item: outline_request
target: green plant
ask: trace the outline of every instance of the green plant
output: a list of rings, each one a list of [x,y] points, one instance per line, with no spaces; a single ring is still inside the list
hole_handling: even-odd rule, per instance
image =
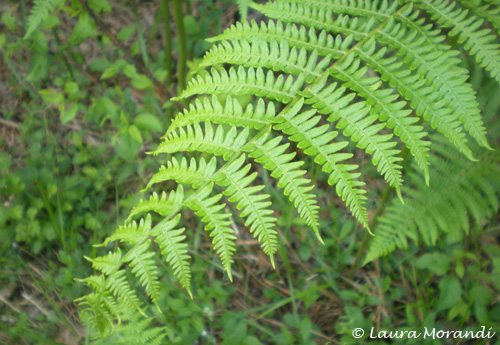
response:
[[[161,290],[152,236],[181,284],[191,296],[191,275],[185,228],[181,227],[181,210],[187,208],[195,213],[213,239],[214,247],[230,280],[236,240],[232,222],[235,217],[228,207],[240,210],[239,216],[259,242],[273,264],[279,241],[270,195],[263,192],[265,186],[255,181],[259,171],[267,170],[306,224],[322,242],[314,185],[301,168],[306,161],[326,172],[326,179],[362,226],[370,232],[376,227],[380,213],[370,221],[360,167],[350,161],[355,154],[369,154],[374,167],[388,184],[385,195],[390,196],[394,190],[398,198],[381,222],[381,235],[373,245],[367,261],[394,249],[394,242],[403,247],[406,235],[416,239],[418,232],[431,245],[440,233],[454,226],[452,236],[459,236],[461,228],[467,231],[469,218],[466,213],[458,220],[445,215],[468,209],[477,221],[498,208],[498,177],[495,167],[473,162],[483,154],[474,154],[467,141],[467,133],[483,148],[491,149],[476,97],[462,62],[461,45],[495,80],[500,81],[500,50],[487,20],[497,20],[497,5],[469,6],[472,10],[463,9],[458,2],[418,0],[403,3],[395,1],[315,1],[281,0],[264,4],[250,3],[251,7],[271,18],[268,23],[238,23],[211,41],[220,41],[205,56],[199,66],[212,69],[194,78],[174,101],[198,96],[185,111],[174,118],[154,155],[174,154],[152,179],[147,187],[173,180],[177,186],[174,191],[154,195],[135,206],[125,224],[103,243],[122,242],[123,254],[119,248],[90,261],[101,274],[83,279],[94,291],[79,300],[102,335],[109,333],[119,316],[120,303],[141,311],[133,286],[127,282],[122,266],[127,264],[153,302],[158,305]],[[432,201],[433,194],[424,191],[433,185],[451,191],[433,212],[425,213],[415,204]],[[401,236],[393,219],[406,219],[410,213],[416,221],[407,223],[408,230]],[[487,212],[477,209],[470,200],[481,200],[482,193],[489,195]],[[146,212],[155,212],[163,218],[156,222],[149,214],[137,223],[133,217]],[[417,190],[403,188],[403,175],[406,171]],[[473,177],[449,181],[449,177],[467,171]],[[448,167],[440,169],[437,154],[448,161]],[[181,152],[198,152],[188,161]],[[417,167],[406,166],[411,156]],[[292,142],[303,154],[289,149]],[[473,192],[475,185],[480,186],[480,192]],[[477,174],[476,167],[486,175]],[[187,193],[182,185],[190,186]]]

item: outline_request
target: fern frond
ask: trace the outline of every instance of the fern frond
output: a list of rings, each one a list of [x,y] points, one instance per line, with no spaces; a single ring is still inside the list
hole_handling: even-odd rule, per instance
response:
[[[452,28],[448,35],[453,36],[458,36],[458,43],[463,43],[465,49],[470,51],[471,54],[475,56],[476,62],[491,73],[492,77],[500,83],[500,45],[496,43],[496,37],[492,35],[490,29],[480,29],[484,21],[474,16],[468,16],[468,11],[460,8],[456,8],[454,3],[447,0],[414,0],[416,5],[431,14],[432,18],[445,28]]]
[[[85,297],[75,300],[82,308],[82,312],[87,314],[86,323],[90,324],[98,333],[101,338],[108,335],[113,332],[114,326],[115,315],[108,307],[109,303],[105,303],[106,296],[102,293],[88,293]]]
[[[180,214],[172,220],[166,222],[162,222],[155,227],[151,234],[151,235],[156,237],[155,242],[159,243],[163,255],[181,284],[187,291],[191,298],[193,298],[190,288],[191,278],[191,271],[189,263],[190,256],[188,255],[187,248],[187,244],[182,242],[187,238],[184,234],[185,228],[175,229],[180,219]]]
[[[176,191],[172,191],[168,194],[163,191],[160,198],[156,192],[147,200],[143,200],[141,199],[137,206],[134,207],[130,214],[125,222],[127,223],[136,215],[140,213],[153,211],[163,216],[165,216],[173,212],[178,209],[178,206],[182,204],[184,200],[184,191],[182,185],[179,184]]]
[[[435,92],[440,92],[443,96],[443,104],[451,108],[452,112],[464,126],[465,130],[483,147],[490,148],[486,138],[486,131],[481,117],[478,103],[475,96],[475,92],[467,81],[468,71],[464,69],[460,66],[461,60],[455,56],[460,53],[451,49],[448,45],[441,43],[445,38],[439,30],[432,30],[431,25],[424,25],[425,22],[423,18],[419,19],[419,11],[410,11],[396,14],[396,19],[400,21],[413,32],[417,33],[418,40],[422,40],[420,44],[426,43],[428,52],[424,54],[424,59],[435,61],[429,65],[433,67],[428,71],[425,69],[421,70],[421,75],[431,72],[432,74],[425,77],[434,76],[441,78],[431,83]]]
[[[356,17],[351,18],[341,14],[334,20],[333,11],[326,9],[313,7],[307,3],[294,3],[287,1],[270,1],[263,5],[252,2],[251,7],[261,12],[268,17],[276,19],[285,22],[291,22],[311,26],[318,30],[325,30],[332,33],[340,33],[346,35],[352,35],[356,39],[360,39],[366,36],[369,31],[373,28],[376,22],[373,16],[367,21],[360,20]]]
[[[113,295],[124,305],[132,310],[137,310],[141,315],[145,317],[146,315],[140,307],[140,302],[135,292],[131,287],[126,278],[125,270],[120,270],[113,273],[106,278],[106,289],[112,292]]]
[[[337,68],[333,69],[331,74],[337,79],[345,82],[343,86],[357,92],[361,97],[365,98],[368,106],[370,106],[370,113],[378,117],[379,121],[384,122],[388,128],[393,129],[394,133],[407,145],[424,174],[427,180],[429,179],[428,162],[428,146],[430,142],[422,140],[427,134],[421,126],[414,125],[419,119],[408,116],[412,111],[403,109],[407,102],[395,102],[399,97],[394,94],[392,89],[386,89],[380,90],[379,88],[382,83],[378,77],[374,77],[364,78],[368,71],[367,67],[359,68],[360,60],[353,60],[349,68]],[[365,56],[369,61],[376,48],[373,40],[372,50]]]
[[[223,69],[219,71],[212,69],[210,73],[206,72],[204,76],[199,76],[191,80],[188,84],[187,88],[177,97],[172,100],[178,100],[190,97],[197,94],[211,94],[215,95],[219,94],[238,95],[245,95],[252,94],[258,96],[264,97],[284,103],[290,102],[295,95],[296,90],[300,89],[304,82],[304,78],[302,75],[295,79],[291,76],[285,78],[281,73],[276,79],[272,71],[265,73],[262,68],[250,68],[246,69],[241,66],[238,69],[230,68],[229,71]]]
[[[191,152],[194,151],[207,152],[217,156],[221,156],[226,160],[237,154],[239,149],[244,145],[249,134],[249,129],[246,128],[238,133],[237,127],[231,127],[229,131],[225,131],[223,126],[218,126],[214,132],[213,126],[207,121],[203,132],[202,127],[197,122],[192,126],[182,127],[177,130],[172,132],[165,137],[164,140],[152,154],[156,156],[161,153],[171,153],[187,151]]]
[[[297,76],[303,75],[306,82],[311,82],[318,77],[328,65],[330,61],[329,56],[318,61],[318,53],[314,51],[309,55],[306,49],[297,50],[296,48],[290,48],[286,40],[270,40],[269,43],[265,40],[257,37],[254,37],[251,43],[244,40],[232,40],[230,43],[226,41],[214,46],[205,56],[200,66],[212,66],[227,63],[240,65],[253,68],[264,67],[274,71],[278,71]]]
[[[363,182],[356,180],[361,174],[351,172],[359,166],[355,165],[339,164],[344,161],[352,157],[352,154],[337,152],[347,146],[349,142],[332,142],[337,137],[338,132],[330,131],[328,123],[319,127],[316,126],[320,120],[322,116],[313,116],[317,112],[314,110],[298,114],[303,104],[303,99],[294,106],[283,114],[285,115],[276,119],[278,124],[273,127],[288,135],[290,140],[298,143],[298,147],[306,154],[314,158],[314,161],[322,166],[323,171],[329,174],[328,183],[336,188],[337,194],[345,201],[347,206],[364,227],[369,230],[367,209],[364,204],[366,199],[365,195],[365,190],[361,188],[364,184]]]
[[[318,208],[315,195],[310,192],[314,187],[309,179],[304,178],[306,171],[298,169],[304,164],[300,161],[292,161],[296,154],[295,152],[289,153],[284,153],[290,144],[279,145],[282,137],[278,137],[268,140],[268,136],[265,134],[257,138],[246,147],[245,151],[249,153],[249,156],[271,173],[271,177],[278,179],[278,186],[294,205],[299,215],[314,232],[320,240],[318,226]]]
[[[398,3],[393,1],[390,5],[387,0],[373,0],[369,1],[349,0],[308,0],[307,5],[318,9],[329,10],[333,13],[340,14],[346,14],[354,16],[372,17],[381,20],[387,19],[392,14],[396,11]],[[300,4],[304,2],[300,0],[286,0],[286,2]]]
[[[167,166],[161,166],[159,170],[150,180],[145,190],[149,189],[154,184],[172,180],[176,181],[178,183],[188,184],[195,188],[197,188],[206,183],[213,181],[213,176],[217,167],[217,159],[214,157],[207,163],[205,159],[201,158],[198,163],[193,157],[188,165],[187,159],[183,157],[180,163],[174,157],[169,161],[167,162]]]
[[[168,153],[167,161],[152,178],[145,189],[170,180],[178,189],[153,195],[135,207],[126,221],[103,245],[117,240],[122,249],[95,259],[89,259],[101,274],[84,280],[95,292],[81,301],[95,322],[102,320],[102,332],[109,332],[120,315],[140,332],[147,323],[135,318],[140,310],[134,290],[127,282],[123,264],[128,264],[153,302],[158,305],[160,284],[151,241],[153,237],[174,274],[191,297],[191,274],[185,229],[176,228],[181,219],[180,211],[187,206],[201,220],[229,277],[236,250],[236,238],[228,205],[240,210],[241,219],[261,245],[273,264],[279,241],[271,199],[257,179],[260,167],[267,170],[306,224],[320,240],[318,205],[312,183],[303,167],[306,160],[298,151],[302,151],[313,169],[320,168],[358,222],[370,231],[366,192],[359,166],[348,162],[355,155],[345,151],[350,142],[369,155],[378,172],[405,202],[392,201],[381,221],[366,261],[407,245],[409,238],[432,246],[443,233],[451,241],[458,239],[470,228],[470,219],[477,221],[494,212],[500,200],[500,174],[498,154],[492,152],[477,164],[473,155],[482,156],[476,144],[488,148],[487,133],[473,87],[480,78],[468,82],[469,74],[463,67],[463,55],[453,43],[461,43],[496,80],[500,82],[500,48],[487,26],[500,26],[498,0],[415,0],[410,1],[368,0],[275,0],[262,4],[247,2],[270,19],[259,24],[254,21],[236,24],[211,41],[217,42],[199,65],[207,69],[190,81],[188,86],[174,101],[193,97],[188,108],[174,118],[153,156]],[[408,151],[414,158],[414,165],[404,165],[407,186],[403,186],[402,161]],[[164,334],[159,328],[146,337],[153,342]],[[138,223],[130,221],[142,211],[149,214]],[[164,217],[152,227],[152,211]],[[468,10],[455,7],[461,1]],[[253,160],[258,170],[253,169],[248,159]],[[404,155],[400,151],[402,144],[406,145]],[[494,110],[495,106],[488,106],[485,112]],[[469,148],[468,135],[474,139]]]
[[[122,257],[121,251],[119,248],[113,252],[109,252],[107,255],[98,257],[93,259],[86,257],[84,258],[92,263],[92,267],[97,270],[109,276],[118,271],[122,263],[121,259]]]
[[[432,141],[438,145],[433,145],[433,149],[438,153],[431,156],[431,164],[437,168],[431,172],[430,187],[426,187],[421,177],[416,174],[411,174],[409,178],[409,186],[404,188],[407,196],[405,205],[391,203],[384,216],[369,249],[365,264],[381,256],[386,255],[398,248],[406,248],[409,238],[416,242],[421,238],[426,245],[434,245],[441,234],[446,234],[454,240],[459,239],[470,227],[469,218],[475,219],[476,223],[496,212],[500,198],[500,172],[499,157],[497,153],[493,153],[485,157],[479,162],[472,162],[457,156],[448,143],[441,138],[434,136]]]
[[[227,124],[238,127],[242,127],[256,129],[261,129],[270,124],[270,120],[275,117],[275,110],[274,103],[271,102],[266,106],[263,100],[259,99],[256,106],[249,104],[244,111],[237,99],[228,96],[223,107],[215,95],[211,100],[204,98],[201,101],[198,97],[194,103],[190,103],[190,108],[179,114],[173,119],[167,131],[167,135],[175,129],[191,125],[201,122],[208,122],[216,124]]]
[[[277,250],[277,243],[278,235],[275,229],[276,218],[271,216],[274,212],[268,209],[271,203],[269,194],[256,194],[264,189],[264,185],[248,186],[254,181],[257,176],[256,172],[249,175],[251,164],[242,167],[245,161],[245,155],[241,155],[238,159],[236,159],[229,164],[216,175],[214,179],[216,184],[226,188],[223,194],[228,197],[229,202],[236,204],[237,209],[241,210],[240,216],[245,218],[245,224],[262,245],[264,253],[268,255],[274,268],[274,255]]]
[[[265,40],[267,42],[285,40],[289,46],[298,49],[304,49],[311,52],[315,51],[321,56],[330,56],[333,58],[339,58],[345,54],[349,49],[353,39],[352,35],[343,41],[339,34],[335,38],[324,30],[317,34],[314,28],[307,29],[304,25],[285,24],[279,21],[270,20],[267,24],[265,22],[257,23],[253,19],[251,23],[245,22],[237,22],[227,29],[221,34],[207,40],[210,42],[216,42],[224,40],[245,40],[248,42],[252,42],[254,38]]]
[[[158,271],[155,260],[151,259],[154,255],[154,251],[151,250],[150,245],[151,240],[148,240],[131,248],[123,258],[123,262],[128,263],[131,268],[133,273],[138,277],[141,284],[145,289],[146,293],[151,299],[161,313],[158,303],[159,301],[160,283],[158,277]]]
[[[380,31],[379,39],[383,42],[399,50],[398,54],[403,55],[405,61],[411,70],[417,70],[423,80],[429,80],[434,77],[431,89],[422,91],[422,94],[439,99],[442,103],[446,102],[450,104],[446,99],[446,95],[451,95],[456,93],[455,88],[460,88],[464,85],[463,73],[458,74],[457,71],[449,70],[447,61],[452,59],[453,55],[442,55],[435,52],[428,52],[430,48],[426,45],[422,44],[425,39],[421,37],[417,38],[417,33],[412,31],[409,32],[403,28],[401,24],[393,24],[396,22],[387,25],[387,31],[383,30]],[[424,97],[421,106],[428,109],[422,110],[424,120],[430,120],[432,127],[437,129],[448,137],[460,151],[466,155],[469,159],[474,160],[472,153],[467,144],[468,143],[457,115],[444,108],[432,105]],[[438,108],[437,113],[433,112],[432,107]],[[437,92],[441,93],[443,97],[436,96]],[[445,60],[441,57],[445,56]]]
[[[93,275],[83,279],[78,280],[87,284],[95,292],[81,298],[74,300],[81,306],[88,306],[85,310],[94,314],[96,318],[106,318],[111,325],[112,330],[115,317],[121,324],[120,306],[113,297],[113,296],[106,279],[104,275]],[[94,310],[97,308],[101,309],[103,310]],[[104,327],[108,328],[108,325]]]
[[[27,39],[38,27],[49,15],[55,8],[56,4],[60,2],[59,0],[35,0],[33,7],[28,17],[27,24],[26,32],[24,38]]]
[[[115,233],[107,238],[104,242],[102,246],[106,246],[110,243],[115,241],[126,242],[132,244],[141,243],[146,240],[149,235],[151,229],[151,225],[152,221],[149,213],[144,220],[142,218],[138,224],[135,220],[124,225],[119,226]]]
[[[236,0],[237,5],[238,7],[238,11],[242,20],[244,20],[247,18],[248,12],[249,4],[251,0]]]
[[[395,188],[401,200],[401,195],[400,188],[402,181],[401,166],[397,163],[403,159],[398,156],[399,150],[393,149],[397,142],[389,141],[393,136],[390,134],[383,135],[378,133],[386,126],[383,123],[379,124],[373,124],[377,117],[373,115],[367,115],[371,109],[363,102],[359,102],[349,105],[356,94],[346,94],[344,87],[337,88],[337,82],[325,87],[327,80],[327,75],[313,85],[302,94],[306,98],[305,103],[310,104],[322,114],[328,115],[328,121],[332,122],[336,122],[335,125],[339,130],[343,130],[343,135],[351,138],[352,141],[357,143],[357,147],[364,150],[372,156],[372,162],[390,185]],[[342,66],[338,66],[339,69],[349,66],[350,60]]]
[[[487,0],[485,1],[491,4],[481,4],[481,0],[460,0],[462,5],[466,6],[471,13],[474,13],[475,16],[484,18],[490,23],[498,30],[500,30],[500,8],[495,6],[491,7],[495,1]]]
[[[206,224],[205,229],[212,236],[213,247],[221,259],[224,270],[228,273],[228,277],[232,282],[231,264],[234,262],[232,258],[236,249],[235,243],[236,237],[233,230],[229,226],[231,222],[229,220],[231,214],[219,212],[226,207],[225,203],[219,203],[223,195],[221,193],[211,197],[209,196],[213,188],[213,183],[201,188],[197,194],[193,194],[192,198],[185,204],[200,218],[202,222]]]
[[[154,318],[151,317],[147,318],[143,318],[140,314],[134,313],[126,313],[130,314],[129,321],[116,326],[113,333],[107,337],[96,340],[90,343],[90,345],[106,345],[110,344],[137,345],[159,345],[165,343],[166,331],[164,327],[157,327],[153,325]]]

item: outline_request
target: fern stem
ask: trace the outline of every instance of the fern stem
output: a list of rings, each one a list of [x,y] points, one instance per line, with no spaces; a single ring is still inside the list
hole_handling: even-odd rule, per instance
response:
[[[177,31],[177,35],[179,48],[179,53],[177,69],[179,95],[180,91],[184,90],[186,86],[186,62],[187,58],[186,51],[186,34],[185,32],[181,0],[173,0],[173,5],[174,19]]]
[[[165,68],[167,71],[167,87],[170,87],[173,83],[173,79],[172,56],[172,40],[170,24],[171,20],[171,15],[169,6],[171,2],[168,0],[162,0],[162,8],[164,24],[165,44]]]

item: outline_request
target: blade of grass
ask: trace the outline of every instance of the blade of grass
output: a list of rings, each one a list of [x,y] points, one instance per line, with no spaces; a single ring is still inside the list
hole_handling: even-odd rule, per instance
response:
[[[184,26],[184,22],[182,8],[182,0],[173,0],[174,19],[177,31],[177,35],[179,47],[179,54],[177,67],[178,85],[178,92],[180,95],[180,91],[184,90],[186,86],[186,61],[187,57],[186,52],[186,34]],[[188,105],[187,104],[187,100],[183,101]]]
[[[46,289],[43,285],[43,282],[38,280],[31,271],[27,264],[25,266],[25,270],[29,275],[33,281],[34,283],[38,285],[40,291],[44,297],[51,306],[61,320],[71,332],[74,336],[78,337],[80,336],[74,325],[68,321],[66,317],[65,317],[60,309],[57,305],[48,294],[47,295]]]
[[[144,34],[140,20],[140,17],[138,13],[137,7],[134,0],[131,1],[136,22],[138,37],[139,49],[140,49],[143,61],[146,68],[149,69],[150,64],[150,60],[149,55],[147,51],[144,36]]]
[[[170,4],[170,0],[162,0],[162,8],[164,23],[165,47],[165,68],[167,71],[167,87],[173,86],[173,70],[172,53],[171,55],[172,49],[172,35],[170,26],[171,18],[170,7],[169,9]]]

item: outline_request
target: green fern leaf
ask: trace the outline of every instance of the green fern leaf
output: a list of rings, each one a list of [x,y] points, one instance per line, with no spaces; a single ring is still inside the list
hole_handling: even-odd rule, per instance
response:
[[[250,0],[236,0],[237,5],[240,16],[241,19],[244,20],[247,18],[248,13],[249,3],[252,1]]]
[[[125,270],[119,270],[108,276],[106,280],[106,289],[112,292],[113,295],[124,305],[132,310],[137,310],[142,316],[147,317],[140,307],[140,302],[134,290],[130,286],[126,278],[126,274]]]
[[[264,185],[248,186],[254,181],[257,176],[257,172],[247,175],[252,165],[249,164],[242,168],[245,161],[245,156],[243,155],[229,164],[214,178],[216,184],[226,188],[223,194],[228,197],[229,202],[234,203],[241,212],[240,216],[246,219],[245,224],[262,245],[263,250],[270,258],[271,262],[274,268],[274,255],[277,250],[277,241],[278,235],[275,229],[276,218],[271,216],[274,213],[268,209],[271,204],[269,194],[255,194],[264,189]]]
[[[306,49],[298,50],[294,48],[290,48],[286,40],[272,40],[268,42],[258,37],[254,37],[251,43],[244,40],[227,42],[216,45],[206,54],[200,66],[212,66],[227,63],[256,68],[263,67],[274,70],[297,76],[303,75],[306,82],[311,82],[315,79],[320,76],[322,71],[329,65],[330,58],[328,57],[318,61],[318,54],[314,50],[309,56]]]
[[[83,298],[75,300],[82,307],[82,311],[86,316],[85,318],[87,323],[91,325],[93,329],[96,329],[100,337],[108,336],[113,331],[114,327],[114,321],[115,317],[113,313],[108,309],[108,303],[105,303],[105,298],[103,293],[89,293]]]
[[[314,28],[307,29],[304,25],[298,26],[270,20],[267,24],[263,22],[259,23],[254,21],[234,24],[221,34],[207,40],[210,42],[218,42],[224,40],[245,40],[250,43],[255,38],[268,42],[285,40],[289,46],[298,49],[304,49],[310,52],[316,51],[321,56],[330,56],[336,59],[342,57],[348,51],[353,40],[351,35],[343,41],[340,35],[335,38],[324,30],[317,34]]]
[[[418,33],[412,32],[407,32],[401,25],[391,21],[384,30],[381,30],[378,38],[383,42],[397,49],[399,54],[403,56],[406,63],[408,63],[411,70],[416,70],[424,80],[429,80],[426,78],[435,78],[432,87],[422,92],[425,95],[437,99],[436,91],[442,92],[443,96],[454,93],[454,86],[458,86],[465,81],[461,78],[457,78],[457,74],[452,71],[451,74],[447,67],[447,61],[453,57],[453,54],[448,56],[444,59],[434,52],[426,53],[429,49],[427,45],[423,45],[424,39],[415,39]],[[474,160],[458,118],[446,108],[439,107],[439,105],[434,105],[422,96],[423,100],[420,104],[428,109],[422,109],[423,116],[425,120],[430,120],[433,128],[436,128],[447,136],[461,152],[465,154],[469,159]],[[438,85],[441,90],[437,89]]]
[[[185,157],[183,157],[180,163],[174,158],[167,162],[167,166],[161,166],[159,170],[150,180],[145,190],[149,189],[152,185],[166,181],[173,180],[179,183],[188,184],[195,188],[199,187],[206,183],[213,181],[213,176],[216,171],[217,165],[217,161],[214,156],[208,163],[202,157],[197,164],[196,159],[191,158],[189,165]]]
[[[283,22],[291,22],[311,26],[318,30],[325,30],[329,32],[347,35],[352,35],[356,39],[360,39],[366,36],[369,31],[374,27],[375,19],[373,16],[367,21],[359,21],[357,17],[351,18],[345,15],[339,14],[335,20],[332,11],[328,9],[318,8],[310,5],[306,2],[294,3],[287,1],[270,1],[264,5],[252,3],[251,7],[261,12],[271,18],[277,19]]]
[[[464,48],[470,51],[471,54],[475,56],[477,62],[488,71],[500,83],[500,45],[496,43],[496,38],[489,29],[483,29],[479,30],[484,21],[474,16],[467,16],[469,11],[461,9],[455,9],[454,3],[447,0],[419,0],[414,3],[431,14],[433,19],[446,28],[452,28],[448,35],[453,36],[458,36],[458,43],[464,43]]]
[[[344,81],[343,87],[348,88],[358,93],[361,97],[365,98],[368,106],[370,106],[370,113],[378,117],[379,121],[385,122],[387,127],[394,130],[394,134],[398,136],[408,147],[412,153],[427,179],[428,179],[428,146],[430,142],[421,140],[427,133],[423,131],[423,127],[413,125],[419,119],[410,117],[409,118],[410,110],[401,110],[407,104],[404,102],[393,102],[399,97],[393,94],[393,89],[377,90],[382,83],[378,77],[364,78],[368,71],[367,67],[359,68],[360,60],[353,60],[349,68],[336,68],[332,70],[332,75],[339,80]]]
[[[151,228],[151,224],[152,222],[150,213],[145,218],[140,220],[139,224],[135,221],[126,224],[118,227],[116,231],[113,235],[108,237],[104,242],[102,246],[106,246],[110,243],[115,241],[126,242],[132,244],[141,243],[146,240],[149,235]],[[141,210],[136,213],[142,212]]]
[[[298,169],[304,163],[292,161],[297,153],[284,153],[290,144],[278,145],[283,137],[277,137],[270,140],[266,134],[257,138],[246,147],[244,151],[249,152],[249,156],[271,173],[271,176],[278,179],[278,187],[282,189],[284,193],[294,205],[300,216],[305,222],[318,236],[320,240],[318,228],[318,208],[314,194],[309,192],[314,188],[309,179],[303,178],[306,172]]]
[[[173,100],[178,100],[190,97],[197,94],[216,94],[243,95],[253,94],[254,95],[264,97],[284,103],[290,102],[295,95],[296,90],[300,89],[304,82],[304,78],[302,75],[296,79],[291,76],[285,78],[281,73],[276,79],[272,71],[268,71],[267,75],[262,68],[250,68],[246,69],[241,66],[238,69],[230,68],[229,72],[224,69],[218,71],[212,68],[211,73],[206,72],[204,77],[199,76],[189,82],[187,87],[178,98],[173,98]]]
[[[315,127],[322,117],[313,115],[317,112],[314,110],[305,112],[300,114],[298,113],[301,108],[304,101],[302,100],[292,108],[276,119],[277,124],[274,128],[281,131],[289,136],[290,140],[298,143],[298,148],[302,149],[304,153],[314,158],[316,163],[320,164],[325,172],[329,174],[328,182],[331,186],[336,185],[336,192],[346,203],[353,214],[365,228],[369,230],[367,209],[364,204],[366,199],[364,195],[367,192],[361,188],[365,183],[356,180],[361,174],[351,172],[359,166],[355,165],[338,164],[352,157],[352,154],[340,153],[338,151],[346,147],[349,142],[331,142],[337,137],[338,132],[328,130],[330,125],[326,124],[320,127]]]
[[[411,11],[411,9],[394,17],[403,23],[411,30],[417,34],[412,43],[414,47],[425,42],[425,45],[430,52],[425,53],[425,59],[435,61],[426,66],[431,66],[430,71],[425,68],[420,70],[421,75],[428,73],[432,73],[438,79],[430,83],[434,91],[443,94],[443,104],[451,108],[452,112],[464,126],[471,136],[483,147],[490,148],[486,138],[486,131],[480,113],[479,106],[476,100],[475,93],[470,84],[466,82],[468,72],[460,66],[461,60],[454,56],[460,53],[450,49],[450,47],[442,43],[444,39],[439,30],[431,30],[431,26],[424,24],[424,19],[419,19],[419,11]]]
[[[213,239],[213,247],[221,259],[224,270],[227,272],[230,281],[232,281],[231,264],[234,262],[232,258],[236,249],[235,243],[236,237],[233,230],[229,227],[230,223],[230,214],[220,212],[226,205],[220,202],[223,194],[218,194],[212,197],[208,198],[213,188],[213,183],[204,187],[188,201],[186,201],[186,205],[195,212],[202,222],[206,224],[205,228]]]
[[[191,271],[189,265],[189,261],[190,257],[187,252],[187,244],[182,242],[187,238],[184,234],[184,228],[178,229],[174,229],[180,221],[180,214],[172,220],[167,222],[162,222],[156,226],[151,235],[156,237],[155,241],[159,244],[163,254],[165,257],[167,262],[173,270],[180,283],[187,291],[191,298],[193,298],[190,288],[191,276]]]
[[[228,95],[224,108],[214,95],[211,100],[204,98],[201,101],[199,98],[195,100],[194,104],[190,103],[190,108],[183,113],[178,114],[172,121],[167,131],[167,135],[177,128],[192,125],[201,122],[208,122],[221,125],[228,124],[237,127],[242,127],[256,129],[261,129],[270,124],[270,120],[275,117],[275,112],[274,103],[270,102],[267,107],[261,98],[255,107],[250,103],[244,112],[238,100]]]
[[[167,196],[167,193],[163,192],[160,198],[156,192],[147,200],[141,200],[138,205],[134,207],[129,216],[125,222],[127,223],[136,215],[140,213],[153,211],[163,216],[166,216],[177,210],[184,200],[184,191],[181,184],[179,185],[176,191],[172,191]],[[146,227],[142,228],[145,229]]]
[[[60,1],[61,0],[35,0],[33,7],[28,17],[27,24],[26,32],[24,38],[27,39],[38,27],[49,15],[55,8]]]
[[[460,0],[461,3],[468,8],[468,10],[472,12],[475,16],[484,18],[490,23],[498,30],[500,30],[500,8],[495,6],[491,7],[492,4],[494,4],[495,0],[486,0],[487,4],[489,1],[491,4],[482,5],[480,0]],[[498,1],[497,4],[498,7]]]
[[[498,163],[499,157],[497,153],[493,153],[485,157],[478,163],[469,161],[457,156],[446,141],[441,137],[433,136],[434,151],[438,153],[431,156],[431,164],[437,168],[431,173],[431,186],[427,189],[422,178],[415,174],[410,174],[410,186],[403,188],[408,196],[405,205],[392,203],[386,212],[371,244],[365,262],[367,263],[398,248],[407,248],[409,238],[416,242],[421,238],[427,245],[434,245],[441,234],[446,234],[456,241],[470,228],[469,218],[474,218],[478,222],[496,212],[500,198],[500,167]]]
[[[385,135],[377,134],[384,128],[384,124],[373,124],[377,116],[370,115],[366,116],[370,109],[364,102],[360,102],[350,105],[349,104],[355,96],[354,94],[345,94],[345,87],[337,88],[336,82],[324,88],[327,81],[327,75],[325,77],[302,94],[306,97],[305,102],[317,109],[319,113],[329,115],[328,121],[332,122],[336,122],[336,126],[339,130],[343,130],[344,135],[351,138],[351,140],[357,143],[357,147],[364,150],[369,154],[373,156],[372,162],[390,185],[396,189],[398,195],[402,200],[400,189],[402,182],[401,166],[397,163],[403,159],[397,156],[399,150],[392,149],[397,143],[389,141],[393,135]],[[349,66],[350,60],[345,64]],[[341,69],[345,66],[338,66]]]
[[[459,240],[469,228],[470,218],[479,221],[496,210],[500,197],[498,158],[493,151],[487,156],[475,146],[490,148],[473,85],[477,85],[478,76],[468,83],[469,73],[463,68],[462,53],[452,46],[456,41],[500,82],[500,48],[487,26],[500,27],[498,0],[413,0],[412,1],[362,0],[275,0],[262,4],[247,2],[251,7],[261,12],[271,20],[237,23],[212,40],[216,44],[201,61],[200,68],[207,69],[190,81],[188,86],[175,100],[189,100],[190,106],[175,117],[153,155],[170,154],[166,162],[152,178],[145,189],[151,189],[162,182],[171,181],[178,186],[176,190],[153,195],[135,207],[126,221],[103,245],[119,240],[122,248],[132,246],[122,258],[120,250],[92,260],[93,268],[104,273],[84,280],[94,291],[90,298],[79,299],[95,322],[101,320],[104,333],[113,328],[113,319],[129,321],[141,332],[143,323],[139,321],[134,291],[125,279],[124,262],[128,264],[154,303],[158,303],[160,285],[150,237],[154,236],[164,257],[180,283],[190,294],[191,275],[185,229],[176,229],[183,207],[190,208],[203,223],[230,279],[236,246],[229,205],[238,208],[243,221],[273,263],[279,239],[270,197],[257,179],[260,167],[268,170],[299,215],[321,241],[317,203],[313,185],[302,168],[307,159],[295,151],[303,151],[313,169],[320,168],[359,223],[370,231],[366,193],[359,166],[348,162],[354,156],[345,150],[350,142],[371,156],[372,163],[401,199],[405,194],[405,204],[393,200],[379,224],[366,261],[407,245],[409,239],[431,245],[443,234],[451,241]],[[152,228],[151,210],[165,217]],[[161,329],[151,332],[151,343],[163,338]],[[149,213],[139,224],[130,220],[143,211]],[[414,165],[403,163],[407,151],[414,157]],[[489,104],[484,113],[494,112],[495,106]],[[402,164],[408,184],[403,186]],[[485,157],[479,163],[473,162],[474,156]],[[459,1],[469,10],[456,7]],[[407,147],[404,154],[399,151],[403,144]],[[214,184],[223,192],[213,192]],[[468,135],[474,139],[469,148]]]
[[[225,131],[223,126],[218,126],[214,133],[213,125],[207,122],[203,131],[202,127],[197,123],[192,126],[187,126],[186,129],[182,127],[166,136],[163,141],[153,153],[155,156],[161,153],[172,153],[186,151],[193,151],[208,152],[214,155],[221,156],[226,160],[238,153],[240,148],[244,145],[249,134],[249,129],[247,128],[240,132],[233,126],[229,131]]]
[[[380,20],[385,20],[396,11],[398,3],[394,2],[391,3],[385,0],[358,1],[354,0],[308,0],[306,4],[310,7],[320,10],[327,10],[337,14],[345,14],[373,18]],[[286,0],[287,3],[303,4],[303,0]]]
[[[100,271],[106,275],[111,275],[117,271],[118,271],[122,263],[121,259],[122,257],[121,251],[119,248],[114,252],[109,252],[107,255],[98,257],[94,259],[86,257],[84,258],[92,263],[92,267],[96,270]]]
[[[138,244],[131,248],[123,258],[123,262],[128,262],[134,274],[138,277],[141,284],[145,289],[147,294],[151,299],[151,300],[157,307],[160,312],[159,304],[158,306],[160,289],[160,283],[158,279],[158,271],[155,260],[152,259],[154,253],[150,248],[150,244],[151,240],[147,240],[141,244]]]

